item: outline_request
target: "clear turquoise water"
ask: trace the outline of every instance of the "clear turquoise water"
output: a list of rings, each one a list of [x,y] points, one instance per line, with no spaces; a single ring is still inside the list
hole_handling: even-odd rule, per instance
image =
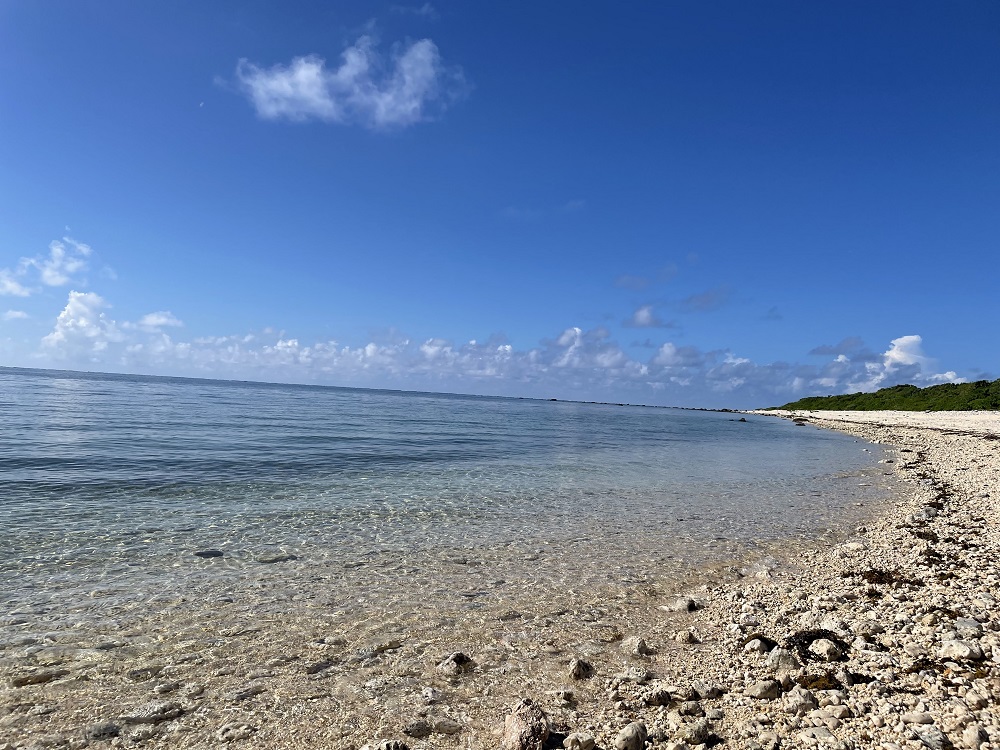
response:
[[[849,437],[768,418],[683,410],[301,386],[0,369],[0,597],[10,608],[29,604],[37,610],[108,596],[131,597],[198,586],[231,586],[255,580],[262,555],[288,554],[283,571],[349,570],[366,567],[379,587],[414,584],[417,557],[448,562],[458,555],[524,578],[587,581],[588,571],[613,559],[614,575],[672,560],[690,567],[776,540],[816,536],[857,516],[856,502],[876,502],[886,489],[878,483],[877,453]],[[192,554],[205,548],[224,551],[224,557],[207,561]],[[422,580],[431,587],[432,570]]]

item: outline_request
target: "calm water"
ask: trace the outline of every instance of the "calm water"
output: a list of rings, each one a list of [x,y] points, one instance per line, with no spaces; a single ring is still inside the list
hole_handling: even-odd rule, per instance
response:
[[[677,410],[364,390],[3,369],[0,380],[0,600],[40,607],[112,594],[132,595],[218,580],[247,579],[272,555],[294,555],[285,569],[380,567],[379,582],[413,575],[412,557],[480,554],[485,565],[521,560],[520,576],[583,576],[590,559],[684,560],[691,564],[783,537],[811,536],[850,521],[857,501],[876,501],[883,491],[873,453],[852,438],[761,417]],[[225,552],[223,558],[203,560],[192,553],[207,548]],[[552,552],[578,555],[571,566],[554,560]],[[543,550],[552,564],[537,562]]]

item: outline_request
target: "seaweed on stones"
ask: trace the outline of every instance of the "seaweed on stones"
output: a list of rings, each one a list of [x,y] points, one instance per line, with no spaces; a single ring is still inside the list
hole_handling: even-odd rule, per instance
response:
[[[832,631],[824,629],[799,631],[786,639],[786,648],[794,649],[803,663],[818,657],[809,650],[810,645],[817,640],[824,639],[831,641],[845,654],[850,650],[849,645]]]
[[[845,573],[844,577],[859,577],[869,584],[886,585],[890,585],[894,587],[902,585],[906,585],[918,587],[924,585],[923,581],[916,579],[911,579],[900,575],[898,571],[887,571],[879,569],[870,569],[859,573]]]
[[[820,690],[842,690],[845,686],[832,672],[828,671],[822,674],[805,674],[795,678],[795,682],[803,688],[811,691]]]

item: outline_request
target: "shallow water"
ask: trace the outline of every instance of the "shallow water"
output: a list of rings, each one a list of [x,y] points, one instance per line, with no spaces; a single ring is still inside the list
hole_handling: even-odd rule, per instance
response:
[[[286,611],[293,600],[360,616],[394,608],[497,606],[527,589],[583,591],[685,571],[741,556],[776,541],[812,538],[845,527],[886,494],[876,449],[845,436],[760,417],[667,409],[351,389],[1,369],[0,374],[0,600],[24,632],[109,620],[138,608],[205,605],[251,591],[257,612]],[[222,557],[200,558],[194,552],[220,550]]]

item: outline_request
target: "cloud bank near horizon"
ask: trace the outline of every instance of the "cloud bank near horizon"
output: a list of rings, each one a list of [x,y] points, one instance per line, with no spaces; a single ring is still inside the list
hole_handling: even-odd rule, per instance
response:
[[[32,360],[35,366],[110,370],[122,372],[390,388],[702,406],[769,406],[808,395],[868,391],[904,382],[922,385],[962,381],[955,371],[940,371],[924,350],[921,336],[913,334],[894,338],[883,352],[869,351],[857,336],[812,351],[832,358],[819,365],[781,362],[758,363],[729,349],[706,350],[669,341],[663,343],[644,361],[628,354],[605,327],[585,330],[574,325],[528,349],[517,349],[499,334],[485,341],[454,342],[444,337],[417,341],[401,336],[387,342],[370,341],[359,346],[332,340],[309,342],[271,329],[234,335],[182,338],[184,323],[168,310],[149,312],[135,321],[115,320],[108,301],[96,293],[72,290],[51,331],[42,338]]]

